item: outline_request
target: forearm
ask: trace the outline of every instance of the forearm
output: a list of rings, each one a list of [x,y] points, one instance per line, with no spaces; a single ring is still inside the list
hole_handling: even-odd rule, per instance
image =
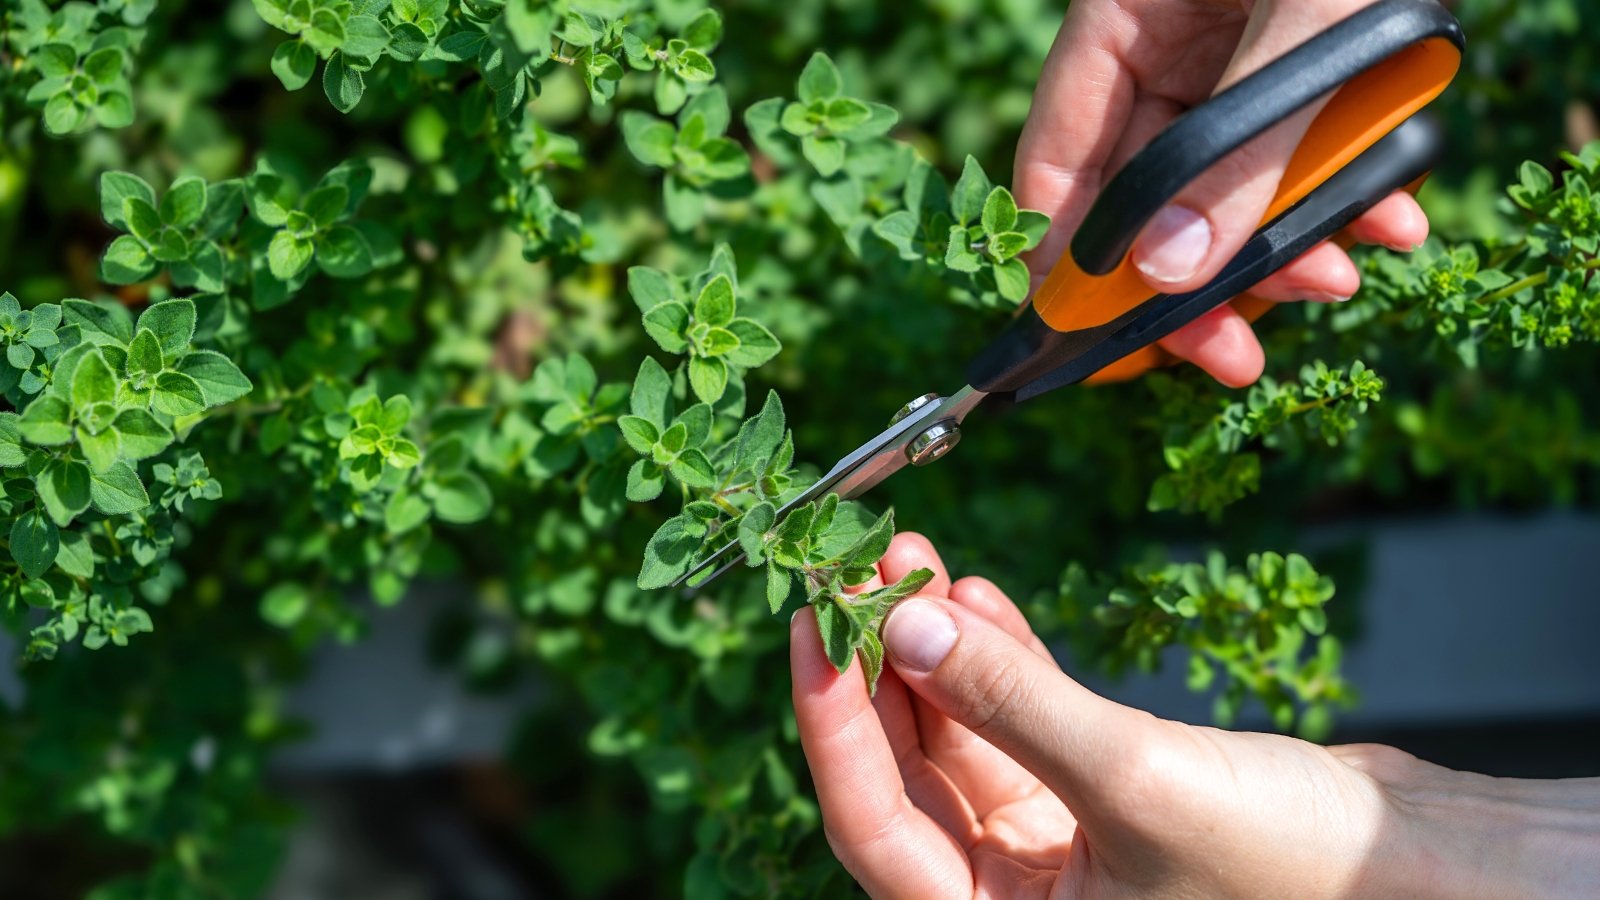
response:
[[[1505,779],[1439,769],[1441,774],[1420,786],[1393,790],[1392,799],[1415,824],[1419,864],[1403,874],[1405,882],[1395,894],[1418,897],[1592,897],[1600,878],[1600,778],[1553,780]]]

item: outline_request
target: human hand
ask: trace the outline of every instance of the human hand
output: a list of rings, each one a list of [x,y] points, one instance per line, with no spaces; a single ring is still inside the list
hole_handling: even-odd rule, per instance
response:
[[[1044,66],[1016,155],[1014,184],[1019,205],[1052,215],[1052,230],[1030,258],[1032,271],[1042,276],[1058,259],[1106,181],[1171,120],[1373,0],[1075,0]],[[1245,145],[1186,188],[1148,224],[1130,251],[1143,278],[1156,292],[1179,293],[1195,289],[1213,279],[1256,230],[1290,157],[1322,103],[1316,103]],[[1224,305],[1161,340],[1164,349],[1205,369],[1224,385],[1243,386],[1254,382],[1264,369],[1264,353],[1247,320]],[[1332,301],[1349,298],[1359,287],[1359,274],[1342,248],[1323,242],[1251,290],[1264,299]],[[1356,240],[1408,252],[1427,237],[1428,221],[1412,196],[1399,192],[1376,205],[1347,229]]]
[[[1140,897],[1581,896],[1600,881],[1600,778],[1544,782],[1489,778],[1432,766],[1394,748],[1371,745],[1326,748],[1283,736],[1222,731],[1162,720],[1091,694],[1061,671],[1011,600],[985,578],[951,580],[935,549],[921,535],[900,534],[879,566],[881,582],[890,583],[917,567],[936,574],[922,594],[892,610],[883,632],[890,662],[870,700],[859,662],[841,676],[825,657],[809,607],[791,623],[793,694],[801,738],[833,851],[869,894],[881,898],[1136,896]]]

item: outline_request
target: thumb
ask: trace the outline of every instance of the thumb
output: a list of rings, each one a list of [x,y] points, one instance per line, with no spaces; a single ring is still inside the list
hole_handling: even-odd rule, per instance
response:
[[[1152,217],[1132,246],[1132,260],[1147,284],[1164,293],[1182,293],[1203,287],[1236,255],[1259,225],[1279,185],[1283,172],[1306,130],[1326,101],[1326,96],[1269,129],[1211,167]],[[1372,0],[1303,0],[1291,4],[1257,0],[1238,47],[1214,90],[1220,92]]]
[[[957,603],[941,599],[913,598],[896,605],[883,627],[883,639],[893,667],[905,685],[945,715],[979,735],[1021,764],[1066,802],[1086,828],[1092,828],[1108,792],[1121,790],[1120,766],[1153,743],[1159,719],[1106,700],[1079,685],[1049,661],[988,620]]]

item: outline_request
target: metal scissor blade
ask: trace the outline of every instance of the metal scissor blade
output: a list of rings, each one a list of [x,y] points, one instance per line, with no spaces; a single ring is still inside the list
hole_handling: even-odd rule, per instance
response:
[[[874,438],[840,460],[820,479],[777,510],[775,520],[779,522],[791,511],[831,492],[846,500],[857,498],[908,464],[907,448],[930,427],[948,422],[957,424],[988,395],[966,385],[953,395],[928,402],[896,421]],[[746,558],[736,541],[730,541],[699,562],[671,585],[699,588],[736,566]]]

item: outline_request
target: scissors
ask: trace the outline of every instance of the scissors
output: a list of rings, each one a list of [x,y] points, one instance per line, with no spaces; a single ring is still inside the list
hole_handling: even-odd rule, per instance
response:
[[[972,410],[993,397],[1021,402],[1070,384],[1124,380],[1173,361],[1155,342],[1226,302],[1253,321],[1274,304],[1244,293],[1253,285],[1340,230],[1395,190],[1417,190],[1443,147],[1439,126],[1419,111],[1445,90],[1459,68],[1465,40],[1458,22],[1436,0],[1381,0],[1354,13],[1174,121],[1110,179],[1061,258],[1017,318],[967,366],[967,384],[948,396],[927,393],[906,404],[882,432],[838,461],[823,477],[779,508],[777,518],[830,492],[853,500],[906,466],[923,466],[946,455],[961,438],[961,423]],[[1332,92],[1333,96],[1313,121],[1290,161],[1260,227],[1214,280],[1192,293],[1152,295],[1129,259],[1130,245],[1151,217],[1211,165],[1303,107]],[[674,584],[702,586],[745,559],[735,540],[703,558]]]

